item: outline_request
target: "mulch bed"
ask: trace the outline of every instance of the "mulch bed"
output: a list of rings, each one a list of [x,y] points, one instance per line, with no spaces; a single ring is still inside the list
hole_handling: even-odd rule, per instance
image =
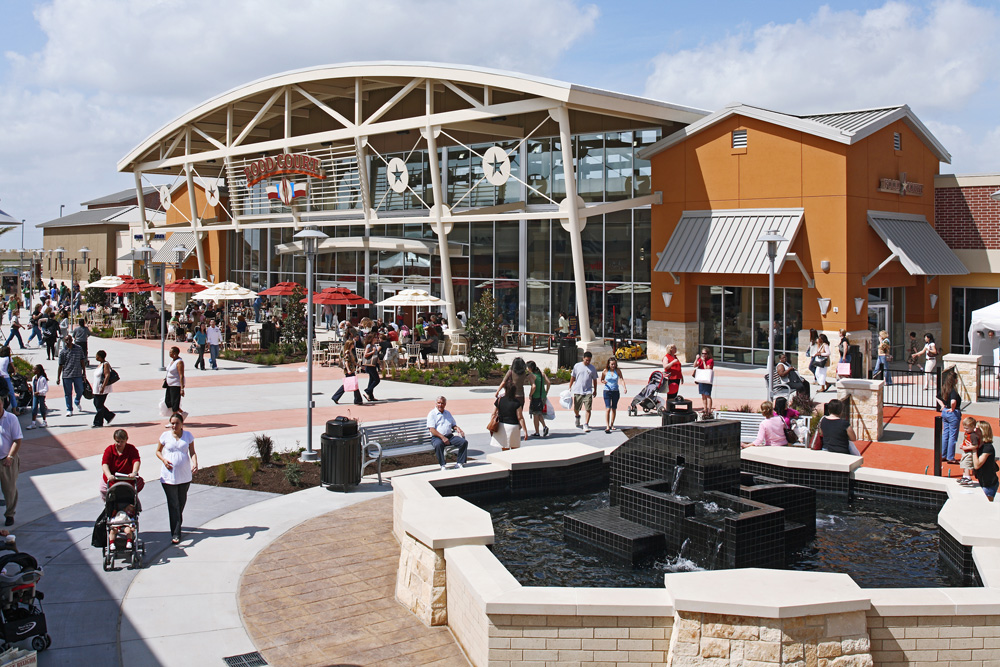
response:
[[[282,494],[287,494],[320,485],[320,463],[305,463],[297,461],[299,453],[294,453],[275,454],[270,465],[262,465],[252,476],[250,485],[234,473],[231,463],[200,469],[193,476],[193,483],[205,485]],[[422,453],[405,456],[383,458],[382,465],[382,473],[409,468],[437,464],[436,456],[432,453]],[[294,462],[299,468],[301,475],[298,486],[293,486],[286,478],[287,467]],[[217,477],[218,468],[224,468],[226,472],[225,482],[220,483]],[[374,473],[374,467],[370,466],[366,470],[366,474]],[[249,464],[245,458],[242,463],[249,469]],[[455,456],[449,456],[448,460],[453,461]]]

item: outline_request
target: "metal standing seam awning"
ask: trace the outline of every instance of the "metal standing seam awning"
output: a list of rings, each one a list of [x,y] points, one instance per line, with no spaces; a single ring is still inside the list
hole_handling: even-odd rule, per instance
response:
[[[174,232],[161,246],[156,252],[151,259],[151,263],[156,263],[161,264],[166,263],[171,264],[177,261],[174,252],[174,248],[183,245],[187,250],[184,256],[183,260],[185,260],[195,252],[196,244],[195,234],[186,232]]]
[[[757,240],[765,231],[774,230],[788,240],[778,244],[775,271],[780,274],[787,257],[798,263],[798,258],[787,253],[801,225],[804,208],[776,208],[771,209],[743,209],[684,211],[675,229],[655,266],[654,271],[671,273],[768,274],[769,268],[766,246]]]
[[[969,273],[968,269],[940,236],[923,215],[868,210],[867,215],[868,222],[890,250],[890,255],[875,269],[861,280],[864,285],[891,261],[898,259],[910,275],[934,276],[939,275],[965,275]]]

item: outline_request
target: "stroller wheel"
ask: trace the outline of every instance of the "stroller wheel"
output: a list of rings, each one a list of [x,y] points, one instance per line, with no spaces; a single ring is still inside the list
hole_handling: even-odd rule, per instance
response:
[[[113,569],[114,557],[109,555],[110,556],[105,556],[103,563],[103,567],[104,571],[110,571]]]
[[[130,569],[138,569],[141,567],[142,557],[138,550],[133,552],[130,562]]]
[[[44,651],[48,646],[45,637],[41,635],[37,635],[31,639],[31,645],[32,649],[38,652]]]
[[[50,635],[45,633],[44,637],[46,644],[46,648],[50,647],[52,643],[52,640]]]

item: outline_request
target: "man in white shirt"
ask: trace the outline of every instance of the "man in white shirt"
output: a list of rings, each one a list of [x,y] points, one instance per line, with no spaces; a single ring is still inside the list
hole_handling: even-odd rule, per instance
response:
[[[558,333],[564,337],[569,335],[569,321],[566,316],[565,312],[560,311],[558,321]]]
[[[0,487],[6,504],[5,517],[5,526],[13,526],[18,496],[16,484],[19,471],[19,460],[17,455],[20,448],[23,436],[18,418],[11,412],[4,410],[2,400],[0,400]]]
[[[217,327],[214,319],[211,319],[206,331],[207,341],[210,351],[210,362],[213,370],[218,370],[217,361],[219,350],[222,340],[222,335],[221,330]]]
[[[456,469],[463,468],[467,460],[467,454],[468,442],[465,437],[464,431],[459,427],[451,413],[446,410],[447,399],[439,395],[436,400],[435,408],[430,411],[427,418],[427,426],[432,436],[432,442],[441,470],[445,470],[445,447],[458,447]]]
[[[585,419],[582,427],[585,432],[590,432],[589,421],[591,416],[593,397],[596,396],[598,375],[596,368],[591,364],[592,354],[589,350],[583,353],[583,361],[577,363],[571,371],[571,382],[573,398],[573,406],[575,417],[575,424],[577,428],[581,428],[580,413],[582,409],[585,413]]]

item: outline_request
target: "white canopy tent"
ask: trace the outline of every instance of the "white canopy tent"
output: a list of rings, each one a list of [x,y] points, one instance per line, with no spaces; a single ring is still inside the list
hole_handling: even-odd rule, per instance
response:
[[[995,366],[1000,366],[1000,302],[971,312],[971,323],[968,333],[971,355],[981,355],[988,362]]]

